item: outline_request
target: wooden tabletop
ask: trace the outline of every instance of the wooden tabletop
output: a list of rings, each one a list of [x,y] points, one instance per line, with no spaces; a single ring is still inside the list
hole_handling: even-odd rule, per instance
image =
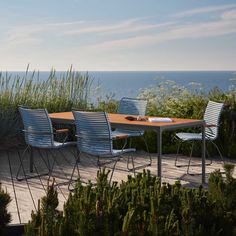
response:
[[[139,121],[135,120],[133,121],[127,120],[125,117],[129,116],[125,114],[118,114],[108,113],[108,117],[110,122],[113,127],[128,126],[132,126],[138,128],[136,127],[147,129],[154,129],[158,127],[161,127],[169,129],[173,128],[184,127],[198,126],[202,125],[204,121],[202,120],[192,119],[172,118],[172,122],[159,122]],[[53,122],[60,123],[72,123],[74,122],[74,118],[72,112],[61,112],[57,113],[50,113],[49,116],[52,120]],[[132,115],[133,117],[137,117],[138,116]],[[146,118],[148,118],[147,115]]]

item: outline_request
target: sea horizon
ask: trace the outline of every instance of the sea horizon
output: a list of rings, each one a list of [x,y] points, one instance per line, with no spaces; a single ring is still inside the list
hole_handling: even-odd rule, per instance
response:
[[[74,70],[82,74],[82,75],[88,73],[92,80],[92,88],[99,88],[96,90],[97,96],[107,97],[106,96],[112,97],[118,99],[125,96],[134,97],[138,96],[143,90],[157,86],[161,83],[169,81],[173,81],[176,85],[183,86],[189,89],[200,89],[208,93],[213,88],[217,87],[223,91],[228,91],[232,85],[236,85],[236,71],[227,70],[217,71],[170,71],[78,71],[72,68]],[[34,72],[36,79],[39,74],[39,80],[44,80],[48,78],[50,71],[31,71],[27,71],[28,77]],[[26,71],[7,71],[6,73],[14,78],[15,75],[24,76],[26,73]],[[56,71],[56,75],[60,78],[60,76],[67,72],[68,70],[64,71]],[[3,77],[4,75],[3,71],[2,73]],[[232,81],[233,78],[235,81]]]

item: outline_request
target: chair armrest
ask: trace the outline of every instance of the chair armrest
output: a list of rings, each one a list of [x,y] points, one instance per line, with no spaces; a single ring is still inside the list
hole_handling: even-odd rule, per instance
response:
[[[56,129],[53,131],[57,134],[62,133],[68,133],[69,131],[69,129]]]
[[[127,139],[128,137],[128,135],[126,134],[118,134],[120,135],[116,135],[111,138],[113,139]]]
[[[89,137],[90,140],[94,140],[92,139],[97,140],[108,140],[112,141],[113,139],[114,138],[102,137],[94,137],[96,138]],[[86,136],[76,135],[75,136],[79,139],[86,139]]]
[[[53,133],[51,132],[40,131],[36,131],[22,130],[24,133],[33,134],[34,134],[38,135],[36,134],[41,135],[53,135]]]
[[[214,127],[218,127],[218,125],[212,124],[206,124],[205,127],[209,127],[207,128]]]

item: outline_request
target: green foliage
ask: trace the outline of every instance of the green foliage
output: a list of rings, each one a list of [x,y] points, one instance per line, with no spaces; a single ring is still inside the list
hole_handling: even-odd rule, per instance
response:
[[[36,213],[32,212],[31,214],[32,220],[30,224],[26,225],[25,230],[25,234],[28,235],[34,236],[35,235],[45,235],[50,236],[57,235],[61,235],[61,227],[60,229],[63,219],[62,212],[61,212],[57,210],[58,204],[58,196],[57,192],[54,187],[54,183],[50,186],[48,186],[47,191],[47,195],[42,198],[41,204],[40,206],[40,201],[39,199],[38,205],[38,209]]]
[[[64,211],[60,213],[56,209],[58,203],[57,199],[57,195],[53,187],[49,187],[47,196],[43,198],[43,203],[37,213],[32,213],[32,219],[27,226],[26,235],[125,235],[129,236],[136,235],[179,235],[183,236],[200,235],[235,235],[236,231],[236,180],[232,176],[232,166],[225,167],[227,177],[225,181],[219,170],[212,173],[209,180],[210,190],[204,190],[201,186],[196,189],[184,188],[178,181],[172,185],[165,183],[161,184],[158,178],[151,175],[149,171],[144,171],[135,177],[130,177],[119,185],[114,181],[110,186],[108,180],[108,173],[104,170],[98,172],[96,185],[89,184],[84,186],[79,180],[74,191],[70,195],[68,200],[64,206]]]
[[[10,198],[9,194],[2,189],[1,182],[0,185],[0,233],[1,235],[1,231],[3,227],[11,221],[11,216],[9,212],[7,211],[7,207],[10,202],[11,202],[11,198]]]
[[[203,108],[207,102],[207,98],[201,87],[196,87],[196,84],[192,85],[192,90],[185,88],[187,87],[177,85],[174,81],[166,81],[161,83],[160,83],[155,86],[151,88],[146,89],[138,96],[145,98],[149,100],[149,104],[148,113],[150,115],[155,115],[185,118],[200,118],[203,113]]]
[[[18,106],[22,104],[34,108],[45,107],[50,112],[70,111],[73,108],[87,110],[100,110],[113,113],[117,112],[118,102],[114,98],[114,94],[111,93],[104,96],[103,91],[98,89],[94,91],[90,91],[93,80],[88,74],[82,75],[71,68],[64,74],[59,74],[52,69],[48,78],[44,81],[40,80],[40,72],[29,72],[27,67],[25,75],[21,77],[17,75],[13,78],[11,74],[7,74],[0,73],[0,143],[17,143],[8,140],[15,139],[21,129],[21,122],[18,111]],[[172,81],[165,81],[145,90],[138,96],[149,100],[148,115],[161,116],[191,118],[202,118],[204,110],[208,100],[223,102],[227,105],[221,117],[220,138],[216,141],[221,150],[224,155],[232,158],[236,158],[236,132],[232,130],[236,123],[236,89],[234,83],[226,93],[216,88],[212,89],[209,93],[206,93],[203,87],[196,83],[192,83],[191,87],[187,89],[186,87],[177,85]],[[175,132],[165,132],[163,136],[163,141],[164,145],[163,150],[164,153],[171,153],[176,152],[176,144],[173,139]],[[156,152],[156,139],[155,132],[146,132],[147,143],[151,152]],[[139,139],[133,139],[133,146],[140,150],[146,150],[143,142]],[[211,154],[217,154],[215,149],[210,143],[209,148]],[[235,83],[236,79],[231,82]],[[185,151],[187,154],[187,147]]]
[[[208,101],[210,100],[218,102],[222,102],[225,104],[225,108],[221,117],[220,132],[219,139],[215,141],[220,147],[223,155],[233,158],[236,158],[236,130],[233,130],[233,126],[236,126],[236,88],[232,85],[230,89],[226,92],[221,91],[217,86],[207,93],[203,87],[200,84],[192,83],[189,89],[178,85],[172,81],[164,81],[166,82],[159,83],[151,88],[145,89],[138,97],[149,99],[148,115],[157,116],[202,119]],[[177,150],[175,142],[168,142],[169,139],[173,141],[174,132],[168,132],[164,137],[163,142],[165,145],[163,152],[172,153]],[[209,145],[210,154],[218,154],[213,146]],[[150,145],[150,150],[154,151],[156,150],[152,150],[153,144],[153,137],[148,135],[152,145]],[[191,131],[197,132],[192,129]]]
[[[0,139],[8,137],[16,136],[18,130],[20,130],[20,122],[18,110],[18,105],[25,105],[32,108],[47,108],[49,112],[69,111],[73,107],[77,107],[81,109],[85,108],[89,102],[92,81],[88,74],[82,75],[79,73],[74,71],[71,67],[65,74],[60,73],[60,78],[54,69],[52,69],[47,79],[43,80],[40,79],[40,73],[33,72],[29,72],[27,67],[25,75],[21,77],[17,75],[13,77],[7,73],[6,74],[0,73],[0,127]]]
[[[225,235],[236,235],[236,183],[236,179],[232,177],[232,173],[234,168],[234,166],[228,164],[224,166],[224,167],[226,174],[226,179],[225,181],[223,177],[219,170],[216,171],[212,174],[211,175],[209,179],[210,194],[210,198],[215,202],[216,206],[214,210],[214,214],[217,215],[219,219],[217,223],[218,224],[225,228]]]

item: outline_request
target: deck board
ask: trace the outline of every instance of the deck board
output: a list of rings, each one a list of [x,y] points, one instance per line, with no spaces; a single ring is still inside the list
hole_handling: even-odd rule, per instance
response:
[[[41,181],[37,178],[20,181],[16,181],[16,173],[20,162],[17,153],[13,151],[9,152],[5,151],[0,151],[0,180],[4,189],[10,194],[12,200],[8,208],[9,212],[12,214],[12,224],[23,223],[27,223],[30,218],[31,211],[34,210],[38,203],[38,199],[45,195],[45,190],[47,187],[48,180],[46,176],[41,177]],[[173,184],[176,180],[180,180],[183,186],[190,187],[198,187],[201,183],[201,166],[190,167],[190,171],[198,175],[186,175],[186,167],[178,168],[174,166],[175,155],[164,155],[162,159],[162,182],[167,182]],[[70,150],[66,150],[63,156],[58,154],[56,156],[56,160],[54,168],[53,175],[57,184],[68,180],[74,164],[75,163],[75,159]],[[95,182],[98,169],[96,165],[97,160],[94,158],[83,156],[79,165],[81,179],[85,182],[89,180]],[[128,175],[132,175],[132,172],[127,171],[126,165],[127,157],[123,157],[121,161],[117,163],[117,167],[113,177],[113,181],[121,182],[122,180],[126,180]],[[64,203],[68,197],[69,192],[66,185],[58,185],[59,209],[62,209]],[[206,166],[206,183],[205,187],[207,187],[207,178],[211,172],[212,172],[216,169],[223,171],[222,163],[218,158],[214,158],[211,166]],[[143,152],[138,152],[134,154],[136,165],[143,164],[148,162],[148,155]],[[152,166],[145,168],[150,170],[154,176],[157,172],[157,164],[156,153],[152,154],[153,161]],[[36,152],[35,159],[35,163],[38,167],[40,173],[45,171],[45,166]],[[179,156],[180,164],[187,164],[187,159],[183,156]],[[196,164],[201,164],[201,158],[194,158],[193,161]],[[29,165],[27,157],[24,162],[25,167]],[[142,169],[141,169],[136,172],[142,172]],[[17,204],[18,204],[19,213],[17,209]],[[9,167],[9,159],[11,165]],[[11,167],[12,173],[11,175],[10,167]],[[236,176],[235,171],[233,176]]]

